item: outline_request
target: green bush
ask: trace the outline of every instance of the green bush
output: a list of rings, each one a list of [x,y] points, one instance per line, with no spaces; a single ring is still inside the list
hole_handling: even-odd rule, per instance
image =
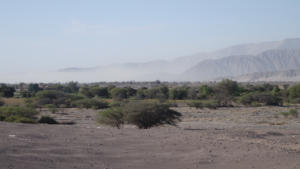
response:
[[[112,88],[114,89],[110,90],[110,95],[111,95],[113,99],[118,100],[120,100],[128,98],[128,94],[126,89],[124,88]]]
[[[113,102],[109,103],[109,107],[120,107],[122,104],[122,102],[118,101],[114,101],[116,100],[112,101]]]
[[[165,104],[154,103],[140,102],[132,102],[127,104],[123,107],[123,109],[124,113],[127,121],[128,121],[128,123],[136,125],[138,128],[143,129],[151,128],[152,127],[166,124],[171,125],[176,125],[177,122],[180,121],[181,114],[180,113],[173,110],[169,109],[169,106]]]
[[[124,123],[125,119],[124,118],[124,114],[121,107],[114,107],[109,109],[99,112],[99,114],[98,119],[99,123],[107,125],[114,127],[120,128]]]
[[[188,88],[184,87],[179,87],[175,88],[172,88],[169,92],[169,98],[175,100],[182,100],[187,98],[188,94]]]
[[[0,100],[0,106],[2,106],[6,103],[4,101]]]
[[[101,109],[106,108],[108,107],[108,103],[100,100],[95,99],[91,99],[88,98],[84,99],[78,100],[72,103],[72,107],[85,108]]]
[[[165,86],[162,86],[158,87],[151,88],[144,90],[145,97],[148,99],[155,99],[164,100],[168,99],[169,95],[169,88]]]
[[[58,122],[54,119],[52,117],[46,116],[42,116],[39,120],[38,122],[40,123],[49,124],[58,124]]]
[[[288,89],[289,100],[290,98],[291,100],[296,98],[300,98],[300,84],[293,86]]]
[[[187,105],[191,107],[202,108],[216,109],[219,106],[217,101],[215,100],[193,100],[195,101],[191,101],[187,102]]]
[[[120,107],[116,107],[103,111],[99,112],[99,122],[103,124],[111,125],[111,126],[120,128],[121,125],[125,123],[136,125],[138,128],[143,129],[151,128],[152,127],[166,124],[171,125],[176,125],[177,122],[180,121],[181,114],[173,110],[171,110],[167,104],[161,104],[152,102],[138,101],[134,101],[136,102],[131,102]]]
[[[290,99],[289,102],[295,104],[299,104],[300,102],[300,98],[293,98],[295,99]]]
[[[58,110],[56,106],[52,104],[48,104],[44,106],[47,108],[48,108],[48,109],[51,113],[55,113],[59,111]]]
[[[47,104],[53,104],[57,106],[64,104],[66,104],[67,97],[66,94],[60,91],[56,90],[42,90],[44,91],[39,91],[36,95],[37,103],[39,106],[43,106]]]
[[[14,122],[31,123],[35,122],[36,118],[36,116],[38,113],[36,110],[28,107],[12,106],[2,106],[4,107],[0,107],[0,114],[2,121]]]
[[[35,119],[31,119],[29,118],[16,115],[12,116],[10,116],[6,118],[5,119],[4,121],[8,122],[23,123],[36,123]]]
[[[103,98],[107,98],[109,97],[109,93],[108,88],[106,88],[95,86],[97,87],[94,87],[90,88],[91,95],[96,96]]]
[[[282,115],[286,117],[291,116],[296,118],[297,116],[298,118],[298,111],[296,109],[293,109],[289,110],[289,112],[281,112]]]
[[[253,94],[252,93],[248,93],[248,94],[243,95],[238,98],[238,102],[244,105],[252,105],[253,101],[254,103],[254,98],[252,96]]]
[[[37,104],[36,100],[32,98],[25,98],[24,101],[26,107],[28,107],[33,108],[33,109],[38,107]]]
[[[269,105],[278,106],[282,105],[282,99],[279,97],[272,94],[268,92],[264,92],[258,93],[260,92],[256,92],[254,93],[249,93],[242,96],[238,98],[238,102],[244,105],[259,105],[257,104],[265,105]]]
[[[6,98],[11,97],[15,96],[14,95],[15,89],[16,88],[8,86],[4,84],[0,84],[0,97],[8,97]]]
[[[213,89],[207,85],[204,85],[200,86],[198,90],[199,90],[198,95],[197,93],[197,98],[200,99],[205,99],[209,97],[209,96],[213,94]]]
[[[215,89],[218,94],[228,96],[235,96],[239,94],[239,90],[240,90],[238,83],[234,81],[227,79],[225,79],[218,83]]]

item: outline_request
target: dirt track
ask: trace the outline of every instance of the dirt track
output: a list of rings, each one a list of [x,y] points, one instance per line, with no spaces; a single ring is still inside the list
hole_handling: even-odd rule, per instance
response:
[[[95,111],[70,109],[54,116],[62,121],[74,120],[76,125],[36,125],[26,124],[0,123],[0,169],[26,169],[59,168],[63,169],[72,168],[89,169],[87,168],[108,169],[131,168],[142,169],[166,168],[191,169],[196,168],[213,169],[300,169],[300,118],[294,119],[287,119],[280,117],[279,112],[288,109],[275,107],[263,107],[261,108],[232,108],[213,110],[200,110],[185,108],[176,108],[184,114],[184,121],[177,127],[163,127],[144,130],[139,130],[131,126],[127,126],[120,130],[97,125],[95,121]]]

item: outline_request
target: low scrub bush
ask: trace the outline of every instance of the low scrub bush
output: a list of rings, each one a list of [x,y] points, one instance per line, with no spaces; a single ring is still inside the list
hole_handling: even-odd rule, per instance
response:
[[[31,123],[35,122],[36,118],[36,116],[38,113],[36,110],[28,107],[12,106],[2,106],[4,107],[0,107],[0,114],[1,118],[0,119],[3,121],[14,122]]]
[[[55,105],[51,104],[44,105],[46,106],[44,107],[48,108],[48,110],[52,113],[57,113],[58,111],[57,107]]]
[[[119,107],[124,104],[123,102],[114,100],[110,103],[109,104],[108,106],[111,107]]]
[[[200,109],[204,108],[215,109],[219,106],[217,101],[215,100],[195,100],[193,101],[187,102],[187,105],[191,107],[202,108]]]
[[[125,119],[124,118],[124,114],[121,107],[112,107],[114,108],[107,109],[103,111],[99,112],[99,114],[98,121],[102,124],[108,125],[114,127],[120,128],[124,123]]]
[[[8,122],[23,123],[36,123],[35,119],[33,119],[29,118],[16,115],[12,116],[6,117],[4,121]]]
[[[147,129],[152,127],[166,124],[169,125],[176,125],[177,122],[180,121],[181,114],[173,110],[171,110],[167,104],[154,103],[142,101],[134,101],[136,102],[131,102],[120,107],[117,107],[106,110],[99,113],[99,123],[106,124],[111,126],[120,128],[121,125],[125,123],[136,125],[139,129]]]
[[[58,124],[58,122],[56,120],[49,116],[42,116],[39,120],[38,122],[40,123],[49,124]]]
[[[300,102],[300,98],[293,98],[295,99],[290,99],[289,102],[293,104],[299,104]]]
[[[3,100],[0,100],[0,106],[3,106],[5,103]]]
[[[84,99],[78,100],[72,103],[72,106],[75,107],[81,108],[85,108],[89,109],[87,108],[100,109],[106,108],[108,107],[108,103],[100,100],[95,99],[91,99],[88,98]]]
[[[298,111],[296,109],[292,109],[287,112],[281,112],[281,114],[285,117],[289,117],[290,116],[294,117],[298,117]]]
[[[136,125],[139,128],[145,129],[150,128],[156,126],[167,124],[170,125],[176,125],[177,122],[180,121],[181,114],[180,113],[170,109],[168,105],[164,104],[153,103],[141,102],[132,102],[130,103],[125,105],[123,110],[126,116],[128,123]]]
[[[282,105],[282,99],[276,96],[271,94],[271,93],[264,92],[262,93],[257,92],[255,93],[249,93],[242,96],[238,98],[238,102],[244,105],[250,105],[254,106],[263,105],[278,106]]]

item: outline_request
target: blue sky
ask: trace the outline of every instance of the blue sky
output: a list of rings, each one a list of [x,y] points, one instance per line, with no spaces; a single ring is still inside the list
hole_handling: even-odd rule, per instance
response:
[[[35,0],[0,0],[0,57],[2,62],[0,72],[45,70],[54,70],[67,67],[86,67],[116,63],[149,61],[159,59],[171,59],[177,57],[221,48],[236,44],[254,42],[278,40],[300,37],[300,0],[146,0]]]

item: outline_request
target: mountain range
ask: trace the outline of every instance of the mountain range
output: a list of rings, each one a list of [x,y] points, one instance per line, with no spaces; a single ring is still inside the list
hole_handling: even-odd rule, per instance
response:
[[[225,77],[229,77],[241,81],[298,81],[299,79],[299,73],[291,73],[300,71],[300,38],[296,38],[294,39],[287,39],[280,41],[274,41],[258,43],[237,45],[211,52],[194,54],[189,56],[180,57],[172,60],[157,60],[149,62],[139,63],[131,63],[119,64],[86,68],[68,68],[59,70],[57,73],[65,77],[70,80],[87,81],[151,81],[155,80],[168,81],[213,81]]]

